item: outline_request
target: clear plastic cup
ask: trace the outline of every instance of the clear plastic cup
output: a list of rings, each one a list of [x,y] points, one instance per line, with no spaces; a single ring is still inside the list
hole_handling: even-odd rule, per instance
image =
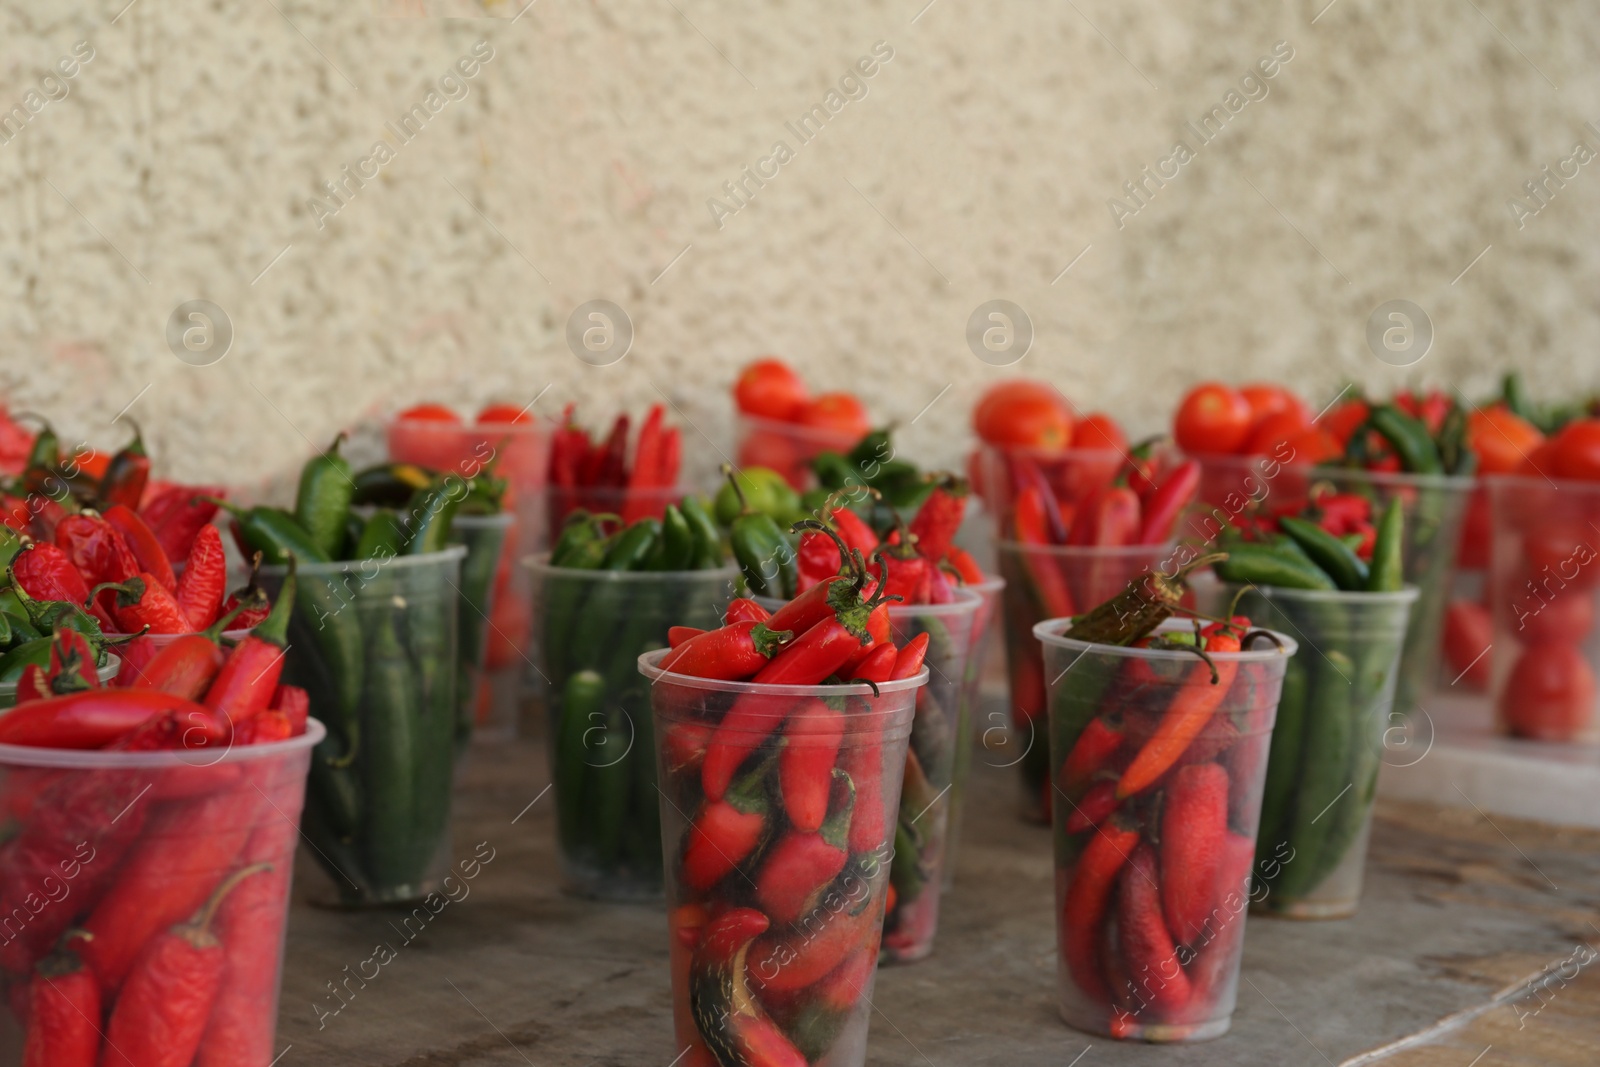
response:
[[[1067,1024],[1090,1033],[1151,1042],[1193,1041],[1216,1037],[1227,1031],[1235,1003],[1247,904],[1262,891],[1251,889],[1255,842],[1272,729],[1285,669],[1297,647],[1293,637],[1277,633],[1278,646],[1257,638],[1250,651],[1210,654],[1222,680],[1213,686],[1207,665],[1188,652],[1090,644],[1066,637],[1071,619],[1050,619],[1035,626],[1049,685],[1050,760],[1053,797],[1060,1012]],[[1162,629],[1192,632],[1190,620],[1171,619]]]
[[[966,665],[957,735],[956,762],[950,800],[950,811],[942,889],[946,892],[953,888],[957,856],[964,815],[965,789],[970,773],[977,717],[982,705],[981,682],[996,628],[993,624],[998,617],[1005,581],[996,575],[966,587],[983,600],[972,625],[972,641]]]
[[[468,477],[493,463],[493,473],[507,482],[504,510],[514,515],[496,574],[485,657],[492,706],[488,721],[515,729],[525,691],[530,634],[528,574],[517,562],[544,549],[547,526],[544,513],[550,437],[549,425],[537,420],[526,423],[471,425],[416,419],[394,419],[385,428],[390,458]]]
[[[846,455],[859,443],[860,435],[841,434],[837,431],[740,414],[736,420],[738,467],[767,467],[780,473],[797,490],[808,489],[814,482],[811,469],[811,460],[826,450]]]
[[[486,666],[499,567],[516,517],[508,512],[489,515],[459,515],[452,521],[451,540],[467,548],[461,567],[458,637],[458,721],[456,742],[459,750],[473,737],[487,741],[503,741],[516,736],[516,705],[495,705]]]
[[[1595,712],[1597,701],[1596,671],[1600,671],[1600,635],[1595,624],[1600,597],[1600,483],[1499,475],[1486,478],[1493,518],[1492,553],[1488,590],[1493,626],[1491,679],[1497,729],[1511,736],[1551,742],[1600,741]]]
[[[1128,460],[1125,454],[1114,449],[1077,449],[1047,450],[983,446],[974,455],[972,465],[986,509],[996,522],[998,535],[1008,536],[1016,495],[1034,470],[1042,474],[1059,504],[1074,506],[1099,489],[1109,485]]]
[[[124,663],[118,656],[108,653],[108,662],[97,670],[97,677],[102,685],[111,685],[120,672]],[[0,711],[15,707],[18,682],[0,682]]]
[[[549,543],[555,544],[565,521],[573,511],[581,508],[592,514],[616,514],[626,525],[645,517],[662,518],[668,505],[677,503],[694,491],[680,486],[637,488],[586,487],[573,488],[551,485],[547,489],[549,528]]]
[[[1273,457],[1264,455],[1246,456],[1227,454],[1200,453],[1191,456],[1200,463],[1201,476],[1197,499],[1208,508],[1221,509],[1225,515],[1238,515],[1254,503],[1272,497],[1300,500],[1307,496],[1313,469],[1307,466],[1286,464]]]
[[[359,906],[415,901],[436,890],[449,862],[449,835],[459,694],[456,682],[460,571],[467,549],[457,544],[441,552],[299,566],[283,679],[308,691],[312,713],[328,726],[328,736],[312,755],[304,828],[314,854],[332,879],[340,905]],[[284,566],[261,569],[261,583],[275,600],[283,584]]]
[[[715,629],[735,591],[738,567],[669,572],[588,570],[551,567],[543,555],[526,562],[532,575],[535,652],[547,721],[559,847],[566,889],[579,895],[606,900],[653,899],[662,893],[662,866],[649,687],[637,668],[640,654],[667,647],[668,628],[678,625]]]
[[[995,755],[1000,764],[1018,766],[1022,782],[1020,813],[1024,819],[1042,824],[1050,818],[1048,749],[1043,732],[1047,687],[1035,626],[1042,620],[1084,612],[1116,595],[1137,575],[1164,565],[1169,572],[1176,568],[1174,545],[1116,547],[1040,546],[1002,540],[995,545],[1005,586],[1002,595],[1013,729],[1003,752]]]
[[[1255,911],[1305,919],[1343,918],[1356,913],[1361,893],[1371,815],[1386,731],[1399,724],[1393,712],[1394,694],[1409,613],[1419,594],[1415,586],[1388,593],[1314,591],[1218,583],[1214,606],[1224,611],[1243,587],[1236,609],[1258,626],[1291,634],[1306,652],[1288,662],[1274,730],[1257,840],[1257,860],[1264,863],[1281,852],[1294,856],[1273,879],[1260,877],[1270,893],[1253,907]]]
[[[658,652],[639,657],[639,670],[650,680],[658,770],[663,854],[669,859],[667,881],[673,1002],[678,1054],[686,1063],[805,1063],[860,1067],[865,1063],[867,1033],[900,793],[918,689],[929,679],[927,669],[910,679],[877,685],[780,686],[710,680],[661,671]],[[795,818],[824,820],[815,833],[795,829]]]
[[[150,1032],[160,1021],[141,1019],[136,999],[122,1005],[110,990],[141,973],[143,951],[175,928],[193,931],[198,920],[220,942],[224,968],[204,1036],[182,1063],[267,1065],[279,1051],[274,1045],[281,967],[300,817],[310,754],[325,732],[312,718],[304,735],[278,742],[232,748],[142,752],[74,751],[0,745],[0,804],[13,828],[0,893],[6,917],[0,964],[10,976],[40,974],[29,986],[13,976],[9,1005],[51,1002],[52,1034],[75,1027],[95,1048],[122,1032]],[[0,1062],[21,1063],[31,1020],[0,1011]],[[106,1050],[103,1063],[121,1058]]]

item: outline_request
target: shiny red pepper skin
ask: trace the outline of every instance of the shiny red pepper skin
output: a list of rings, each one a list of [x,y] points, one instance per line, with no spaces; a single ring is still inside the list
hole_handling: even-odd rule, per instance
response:
[[[1171,933],[1167,929],[1162,913],[1158,863],[1155,850],[1145,842],[1134,851],[1118,885],[1117,906],[1118,941],[1129,977],[1141,997],[1147,1000],[1158,1021],[1181,1010],[1191,1000],[1191,984],[1181,965]]]
[[[84,750],[102,748],[129,734],[161,712],[171,710],[178,714],[187,733],[188,748],[223,744],[228,738],[227,724],[199,705],[163,692],[98,688],[30,702],[0,716],[0,744]]]
[[[803,833],[814,833],[820,829],[828,814],[829,800],[834,788],[833,770],[845,730],[845,716],[818,698],[806,698],[789,716],[784,727],[784,742],[779,754],[779,781],[784,810],[794,828]]]
[[[239,871],[219,887],[194,922],[164,930],[150,939],[118,996],[106,1030],[107,1048],[102,1067],[187,1067],[193,1061],[220,990],[227,963],[223,945],[210,928],[218,907],[240,882],[260,875],[264,867],[250,867]]]
[[[881,934],[884,911],[884,892],[873,893],[872,882],[883,873],[876,859],[853,856],[839,876],[819,894],[817,922],[804,922],[788,929],[768,931],[754,943],[749,954],[747,972],[750,981],[764,992],[783,994],[813,985],[862,948],[871,945]],[[873,847],[882,846],[882,838]]]
[[[1071,805],[1071,810],[1065,822],[1065,828],[1070,833],[1081,832],[1098,826],[1116,810],[1120,803],[1116,797],[1114,781],[1098,781],[1091,786],[1082,798]]]
[[[197,701],[202,698],[223,665],[225,652],[212,638],[203,634],[186,634],[168,644],[147,663],[129,686],[135,690],[151,690],[174,695],[190,701]]]
[[[784,685],[819,685],[842,667],[866,642],[837,618],[830,618],[813,626],[780,650],[751,680],[761,684]]]
[[[915,547],[920,554],[932,560],[942,559],[949,550],[964,517],[968,492],[964,480],[952,477],[937,486],[924,502],[909,526],[916,538]]]
[[[199,531],[187,560],[184,572],[176,585],[176,599],[194,631],[203,630],[210,626],[218,614],[226,587],[226,561],[221,537],[215,526],[207,525]]]
[[[921,670],[930,641],[929,633],[924,631],[908,642],[899,650],[890,680],[899,680],[912,678]]]
[[[709,800],[696,817],[687,834],[682,864],[686,885],[698,891],[706,891],[729,874],[753,852],[768,830],[768,806],[758,787],[753,795],[740,790],[728,790],[726,799]]]
[[[1161,821],[1160,864],[1162,873],[1160,898],[1167,929],[1178,943],[1191,944],[1204,938],[1213,903],[1213,894],[1222,866],[1227,824],[1229,773],[1218,763],[1201,763],[1177,768],[1166,785]]]
[[[1099,1003],[1109,1003],[1109,990],[1099,967],[1097,955],[1107,911],[1120,873],[1140,838],[1138,829],[1123,828],[1113,819],[1101,826],[1077,860],[1063,902],[1059,925],[1062,954],[1072,980],[1085,995]]]
[[[279,593],[279,598],[268,617],[234,647],[206,693],[205,706],[235,723],[249,719],[268,707],[280,681],[286,648],[288,623],[295,597],[296,579],[292,555],[290,568]]]
[[[813,626],[834,614],[834,607],[829,597],[838,598],[832,591],[839,582],[849,583],[843,576],[836,575],[824,580],[783,605],[765,621],[769,627],[775,630],[786,630],[798,635],[804,633]]]
[[[668,645],[670,649],[676,649],[691,639],[707,632],[707,631],[696,627],[686,626],[671,626],[668,630]]]
[[[757,904],[776,922],[783,925],[794,923],[806,913],[808,903],[840,874],[849,858],[846,848],[854,796],[848,777],[837,777],[835,813],[814,832],[793,828],[767,854],[755,879]]]
[[[1198,461],[1187,460],[1176,467],[1142,499],[1143,515],[1137,539],[1137,544],[1159,544],[1171,537],[1184,510],[1195,497],[1198,491],[1201,471]]]
[[[140,506],[149,477],[151,463],[140,433],[136,425],[134,440],[113,455],[99,484],[97,496],[103,505],[121,505],[131,509]]]
[[[672,650],[660,663],[661,669],[700,677],[731,681],[749,678],[766,667],[775,653],[790,636],[787,632],[774,632],[764,623],[751,621],[736,623],[695,636]]]
[[[219,507],[213,500],[226,498],[226,490],[218,486],[190,486],[174,485],[165,489],[138,511],[155,534],[169,560],[186,559],[200,529],[211,522]]]
[[[119,532],[137,564],[135,571],[149,572],[170,592],[176,592],[178,583],[166,553],[155,533],[135,511],[125,505],[117,504],[107,508],[103,515],[105,521]]]
[[[874,564],[869,564],[869,572],[880,581],[888,597],[898,597],[904,604],[925,604],[929,602],[929,572],[931,561],[916,555],[902,556],[893,551],[880,552]]]
[[[771,613],[755,600],[745,597],[740,597],[732,600],[725,612],[723,620],[725,625],[730,625],[736,622],[748,621],[757,622],[767,622],[771,617]]]
[[[96,1067],[101,1045],[102,998],[98,983],[73,952],[63,950],[39,963],[27,993],[28,1014],[21,1067]]]
[[[1121,718],[1096,716],[1084,727],[1062,764],[1059,783],[1064,794],[1073,799],[1080,797],[1088,786],[1092,775],[1108,767],[1122,745],[1125,736]]]
[[[846,667],[847,681],[869,681],[875,683],[890,681],[900,651],[889,641],[871,647],[869,654],[853,667]]]

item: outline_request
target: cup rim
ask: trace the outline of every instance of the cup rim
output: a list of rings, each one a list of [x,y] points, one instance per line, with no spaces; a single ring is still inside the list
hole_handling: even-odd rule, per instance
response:
[[[1044,553],[1066,557],[1099,558],[1119,558],[1146,555],[1158,556],[1175,550],[1180,543],[1174,539],[1153,545],[1109,546],[1058,545],[1054,544],[1034,544],[1011,539],[997,539],[994,544],[997,551],[1012,551],[1020,553]]]
[[[666,681],[678,686],[712,691],[778,697],[796,697],[862,696],[868,697],[917,689],[926,684],[930,673],[926,664],[914,677],[877,683],[877,695],[866,683],[824,685],[780,685],[749,682],[727,681],[677,673],[662,669],[657,665],[672,649],[657,649],[640,655],[637,661],[640,672],[653,684],[659,681]]]
[[[197,770],[224,763],[248,762],[282,756],[313,747],[326,737],[326,728],[318,719],[309,716],[305,734],[280,741],[234,747],[231,743],[215,760],[197,759],[206,749],[135,752],[59,749],[0,744],[0,766],[23,766],[78,770],[172,769],[186,767]]]
[[[888,611],[891,619],[932,616],[940,618],[965,614],[974,614],[983,604],[983,597],[971,586],[955,586],[956,600],[942,604],[902,604],[894,602],[889,602]],[[772,612],[790,602],[786,599],[758,594],[749,598]]]
[[[108,685],[120,671],[123,660],[113,652],[107,651],[108,662],[106,666],[97,668],[97,677],[102,685]],[[14,696],[20,684],[20,680],[9,682],[0,682],[0,695]],[[9,712],[10,708],[0,709],[0,717]],[[152,635],[176,637],[187,635]]]
[[[738,564],[731,562],[717,568],[710,568],[662,571],[616,571],[582,568],[555,567],[548,564],[549,552],[542,552],[523,557],[518,563],[522,568],[534,574],[547,573],[575,579],[584,578],[596,581],[626,582],[645,582],[670,578],[680,580],[702,577],[732,579],[739,574]]]
[[[741,429],[747,426],[763,431],[788,435],[804,440],[821,443],[838,443],[848,441],[841,451],[848,451],[871,433],[871,429],[859,436],[840,433],[829,429],[769,418],[737,411],[736,418]]]
[[[382,569],[424,567],[434,564],[464,558],[468,551],[466,545],[452,544],[437,552],[413,554],[399,554],[379,559],[366,559],[320,562],[297,562],[297,577],[334,575],[348,573],[354,569],[375,563]],[[264,576],[280,577],[288,574],[287,564],[264,564],[258,572]]]
[[[1582,494],[1593,494],[1600,491],[1600,482],[1588,481],[1579,479],[1559,478],[1511,473],[1494,473],[1485,475],[1481,478],[1486,486],[1499,485],[1508,488],[1534,488],[1568,490]]]
[[[1230,582],[1211,575],[1212,579],[1222,587],[1252,588],[1268,600],[1300,601],[1309,603],[1330,602],[1344,604],[1382,605],[1413,604],[1420,596],[1420,585],[1405,583],[1400,590],[1392,591],[1311,590],[1247,583]]]
[[[459,526],[469,528],[490,528],[498,526],[504,526],[508,527],[516,521],[516,516],[511,510],[502,510],[488,514],[458,514],[452,518],[452,528]]]
[[[1114,448],[1085,448],[1069,447],[1053,449],[1030,446],[996,444],[980,440],[974,451],[980,455],[995,455],[1058,462],[1064,460],[1112,460],[1119,462],[1127,462],[1127,454]]]
[[[1057,617],[1039,622],[1032,629],[1033,636],[1043,644],[1075,651],[1163,662],[1197,659],[1193,653],[1176,650],[1149,649],[1082,641],[1066,637],[1063,632],[1073,621],[1071,617]],[[1273,646],[1247,651],[1206,653],[1218,662],[1243,663],[1267,662],[1280,657],[1287,659],[1298,651],[1299,643],[1290,635],[1274,630],[1265,630],[1278,638],[1284,647]],[[1157,634],[1177,629],[1189,630],[1191,625],[1187,619],[1169,618],[1156,629]]]
[[[459,422],[446,422],[427,419],[404,418],[397,412],[386,417],[383,422],[385,432],[396,426],[427,427],[439,433],[474,434],[481,436],[548,436],[551,432],[543,426],[543,420],[537,417],[526,423],[480,423],[463,420]]]
[[[1270,454],[1240,455],[1231,453],[1185,452],[1184,455],[1205,465],[1236,467],[1252,466],[1264,462],[1274,462],[1284,469],[1306,473],[1314,479],[1320,477],[1335,478],[1344,477],[1359,480],[1368,480],[1378,485],[1452,488],[1458,489],[1471,487],[1477,483],[1477,476],[1390,471],[1376,471],[1330,465],[1278,460]]]

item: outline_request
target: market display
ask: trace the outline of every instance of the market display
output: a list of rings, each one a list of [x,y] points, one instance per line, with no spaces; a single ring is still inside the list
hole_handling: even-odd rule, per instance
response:
[[[668,646],[671,631],[715,628],[734,593],[735,568],[728,563],[715,525],[701,501],[691,496],[665,506],[662,518],[643,517],[625,525],[618,516],[572,511],[549,557],[532,563],[537,663],[545,691],[550,756],[561,858],[568,887],[581,894],[612,900],[660,895],[662,862],[652,723],[648,687],[636,668],[640,654]]]
[[[865,561],[856,555],[849,575],[831,577],[763,620],[758,606],[736,600],[723,627],[689,635],[674,648],[639,658],[640,669],[651,683],[666,860],[676,1038],[691,1063],[863,1064],[872,984],[885,910],[895,819],[917,689],[926,681],[927,635],[900,646],[872,621],[886,605],[879,592],[867,597]]]
[[[1170,618],[1183,595],[1185,569],[1175,579],[1148,572],[1111,600],[1078,617],[1040,622],[1036,628],[1050,679],[1050,760],[1054,813],[1061,1014],[1075,1028],[1120,1038],[1175,1042],[1213,1037],[1228,1029],[1236,995],[1246,909],[1261,891],[1252,888],[1257,826],[1270,737],[1284,671],[1296,646],[1287,636],[1258,630],[1242,615],[1214,622]],[[1214,561],[1204,556],[1187,568]]]

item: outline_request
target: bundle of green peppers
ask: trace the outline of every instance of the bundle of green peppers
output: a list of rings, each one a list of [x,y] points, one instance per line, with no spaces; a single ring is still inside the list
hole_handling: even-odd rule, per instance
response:
[[[650,895],[659,891],[662,873],[654,746],[648,684],[636,667],[640,654],[668,646],[668,630],[675,625],[716,628],[733,589],[727,578],[691,573],[725,569],[726,555],[715,524],[702,502],[691,497],[666,508],[662,519],[644,518],[624,527],[614,516],[574,512],[563,527],[536,595],[541,671],[549,685],[552,771],[561,848],[571,882],[581,892],[599,896]]]
[[[390,462],[354,472],[336,442],[302,468],[294,510],[265,506],[234,508],[235,535],[246,553],[259,552],[268,564],[301,562],[285,676],[309,692],[313,713],[328,726],[328,736],[313,753],[304,828],[347,898],[405,897],[425,878],[447,827],[454,758],[470,730],[471,720],[457,685],[457,621],[489,595],[499,550],[467,554],[458,588],[422,589],[430,579],[407,569],[385,567],[390,559],[441,552],[449,546],[456,515],[498,513],[505,484],[482,469],[468,477]],[[332,573],[308,572],[304,565],[338,561],[359,563]]]

